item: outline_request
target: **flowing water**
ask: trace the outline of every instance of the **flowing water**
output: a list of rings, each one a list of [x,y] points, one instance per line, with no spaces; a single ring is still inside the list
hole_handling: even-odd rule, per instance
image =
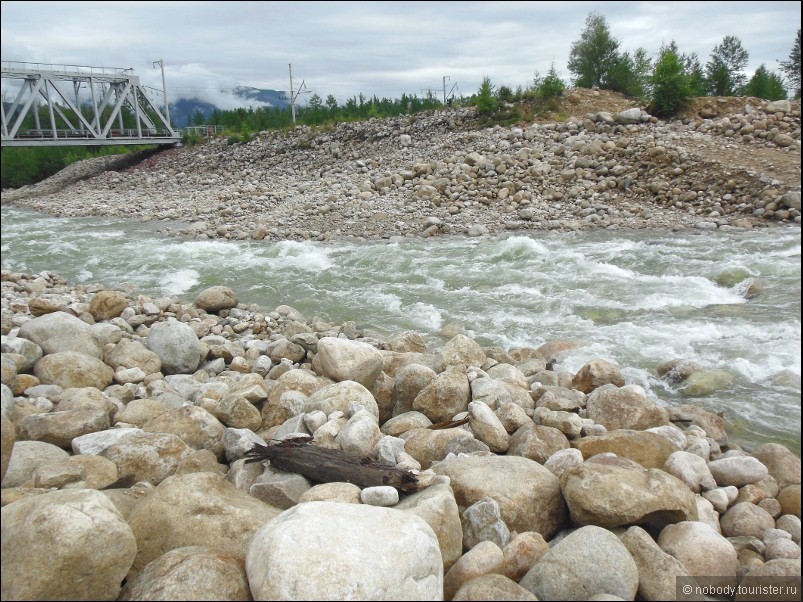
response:
[[[583,344],[560,364],[573,373],[590,359],[603,358],[619,364],[628,383],[641,385],[650,397],[666,404],[693,403],[725,414],[732,440],[750,446],[773,440],[800,451],[801,273],[801,233],[799,228],[669,233],[598,231],[572,234],[528,233],[493,239],[439,238],[396,243],[335,243],[191,240],[163,236],[164,224],[93,218],[70,219],[50,217],[6,205],[2,209],[2,262],[4,268],[24,272],[53,271],[73,282],[99,282],[111,287],[128,282],[150,296],[178,295],[189,301],[203,288],[219,284],[233,288],[243,303],[256,303],[268,310],[287,303],[310,317],[318,315],[336,324],[351,320],[384,336],[414,329],[427,337],[434,351],[447,340],[438,334],[443,325],[459,324],[483,346],[536,347],[548,340],[569,339]],[[728,387],[703,397],[688,398],[656,377],[656,366],[674,358],[692,359],[708,369],[725,369],[734,376]]]

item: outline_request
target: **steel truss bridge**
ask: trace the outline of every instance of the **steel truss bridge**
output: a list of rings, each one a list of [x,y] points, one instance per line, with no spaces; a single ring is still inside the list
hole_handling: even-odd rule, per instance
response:
[[[1,70],[4,96],[2,105],[2,147],[39,146],[89,146],[112,145],[175,144],[181,141],[181,133],[173,128],[156,103],[152,102],[132,69],[111,68],[2,61]],[[14,102],[6,102],[6,91],[16,91]]]

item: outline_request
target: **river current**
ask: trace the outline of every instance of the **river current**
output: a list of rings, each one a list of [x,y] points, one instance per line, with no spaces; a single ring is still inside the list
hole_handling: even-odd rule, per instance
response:
[[[607,359],[619,364],[627,382],[642,386],[650,397],[664,404],[693,403],[712,411],[724,411],[731,439],[748,447],[768,441],[781,442],[800,453],[801,275],[801,232],[799,228],[714,231],[689,230],[677,233],[598,231],[579,233],[521,233],[498,238],[432,238],[393,243],[342,242],[336,243],[194,240],[165,236],[166,224],[102,218],[56,218],[7,205],[2,207],[2,268],[23,272],[52,271],[73,283],[96,282],[112,287],[128,282],[150,296],[178,295],[188,301],[206,287],[220,284],[234,289],[243,303],[255,303],[269,310],[286,303],[310,317],[318,315],[334,323],[350,321],[384,336],[415,329],[427,338],[433,351],[448,340],[439,334],[444,325],[458,325],[485,347],[536,347],[549,340],[568,339],[583,344],[560,363],[572,373],[593,358]],[[733,377],[729,386],[706,396],[689,398],[656,376],[656,366],[674,358],[693,360],[707,369],[726,369]]]

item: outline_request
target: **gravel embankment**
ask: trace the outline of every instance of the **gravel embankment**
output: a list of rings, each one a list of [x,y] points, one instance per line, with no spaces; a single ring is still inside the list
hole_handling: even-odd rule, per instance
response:
[[[3,193],[3,200],[63,216],[97,215],[181,222],[171,233],[194,237],[327,240],[348,237],[374,239],[458,233],[472,235],[520,230],[618,228],[752,227],[800,223],[800,105],[789,101],[751,105],[746,99],[740,113],[670,122],[658,121],[637,108],[613,113],[597,110],[562,122],[478,129],[474,109],[458,109],[409,117],[340,124],[329,129],[301,127],[285,133],[265,132],[249,143],[230,145],[220,138],[192,148],[170,149],[126,169],[98,171],[120,159],[100,159],[74,166],[40,185]]]

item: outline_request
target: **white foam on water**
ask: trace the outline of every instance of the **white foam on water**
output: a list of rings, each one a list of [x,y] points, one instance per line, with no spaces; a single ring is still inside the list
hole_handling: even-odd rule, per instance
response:
[[[801,255],[801,246],[797,245],[787,249],[775,250],[770,252],[765,255],[765,257],[782,258],[795,258],[800,259]]]
[[[615,364],[619,364],[607,344],[601,341],[586,342],[579,347],[567,353],[560,363],[560,367],[574,373],[578,371],[588,362],[595,359],[604,359]]]
[[[103,240],[106,239],[120,239],[124,240],[127,236],[125,232],[121,230],[112,230],[108,231],[102,230],[88,230],[83,233],[86,237],[90,238]]]
[[[639,277],[636,273],[631,270],[617,266],[613,264],[601,262],[603,263],[593,263],[589,265],[589,271],[591,274],[595,274],[622,279],[638,279]]]
[[[409,317],[421,328],[428,331],[433,332],[440,330],[443,325],[443,317],[440,311],[432,305],[418,302],[414,304],[409,311]]]
[[[531,238],[524,236],[513,236],[497,242],[489,251],[490,257],[497,259],[506,259],[523,258],[535,256],[542,257],[550,255],[550,250],[546,245]]]
[[[402,313],[402,300],[397,295],[390,293],[386,293],[374,290],[366,293],[366,296],[373,302],[379,305],[388,312],[392,314],[401,315]]]
[[[675,307],[691,307],[700,308],[712,305],[741,305],[747,302],[744,296],[730,289],[719,287],[704,278],[686,278],[679,280],[673,290],[652,293],[635,302],[632,307],[633,309],[656,310]]]
[[[729,363],[728,367],[739,374],[749,382],[757,384],[770,382],[772,377],[785,370],[795,373],[799,376],[800,372],[799,364],[795,365],[786,365],[778,358],[763,358],[759,363],[747,358],[737,358]]]
[[[193,269],[183,269],[163,275],[159,280],[159,284],[164,294],[169,295],[180,295],[185,293],[200,283],[200,273]]]
[[[426,284],[429,289],[440,291],[444,291],[446,287],[446,283],[443,279],[432,276],[428,274],[423,274],[425,277]]]
[[[84,269],[77,274],[76,278],[78,282],[86,282],[90,280],[94,277],[93,272],[88,270]]]
[[[195,241],[183,241],[177,244],[170,245],[166,247],[166,251],[182,254],[191,257],[213,255],[228,257],[237,257],[241,254],[241,250],[240,246],[234,243],[217,240],[199,240]]]
[[[57,254],[72,252],[79,252],[80,250],[79,246],[72,242],[64,240],[59,240],[52,243],[49,250]]]
[[[330,257],[330,251],[323,247],[309,242],[286,241],[282,241],[276,244],[276,249],[278,253],[277,257],[270,260],[271,264],[277,267],[290,268],[296,268],[304,271],[313,272],[320,272],[331,268],[335,264]]]
[[[540,289],[532,286],[528,286],[516,283],[510,283],[495,287],[489,292],[494,295],[521,297],[527,299],[542,299],[546,297]]]

